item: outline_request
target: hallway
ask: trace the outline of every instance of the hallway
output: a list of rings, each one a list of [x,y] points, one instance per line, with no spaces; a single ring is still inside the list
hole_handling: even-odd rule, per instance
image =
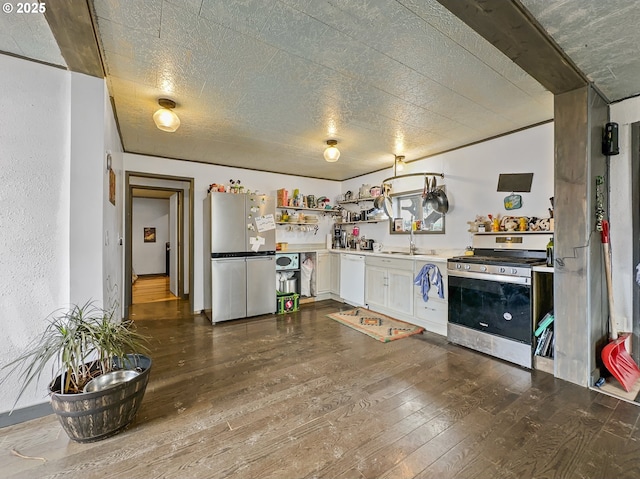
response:
[[[138,304],[176,300],[180,299],[170,291],[170,277],[166,275],[157,274],[159,275],[149,275],[139,276],[133,284],[132,289],[132,301],[134,305]]]

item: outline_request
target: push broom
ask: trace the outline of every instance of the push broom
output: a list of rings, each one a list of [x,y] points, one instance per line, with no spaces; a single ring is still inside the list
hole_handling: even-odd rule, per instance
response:
[[[602,220],[602,229],[601,236],[602,240],[605,264],[605,272],[609,306],[610,337],[611,341],[603,348],[601,355],[604,364],[607,369],[620,383],[627,392],[631,391],[635,383],[640,377],[640,369],[626,349],[625,342],[630,335],[629,333],[618,335],[614,318],[614,309],[611,270],[611,266],[609,242],[609,225],[607,220]]]

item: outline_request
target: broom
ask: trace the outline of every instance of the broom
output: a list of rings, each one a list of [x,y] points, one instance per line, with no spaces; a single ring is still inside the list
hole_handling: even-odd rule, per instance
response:
[[[609,308],[610,336],[611,342],[603,348],[601,355],[604,364],[607,369],[620,383],[627,392],[631,391],[635,383],[640,376],[640,370],[627,350],[624,343],[631,334],[618,335],[614,318],[614,310],[609,243],[609,225],[607,220],[603,220],[601,236],[602,240],[605,264],[605,274],[606,278]]]

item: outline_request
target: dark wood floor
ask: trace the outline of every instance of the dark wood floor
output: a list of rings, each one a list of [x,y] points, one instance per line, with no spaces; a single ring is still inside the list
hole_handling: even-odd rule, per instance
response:
[[[135,421],[124,433],[97,443],[83,445],[70,442],[52,415],[1,430],[2,458],[1,477],[16,478],[426,478],[640,478],[640,407],[558,380],[545,373],[529,371],[447,343],[444,338],[428,333],[384,344],[329,319],[325,315],[346,306],[330,301],[307,305],[298,313],[210,325],[205,318],[177,312],[175,302],[146,305],[137,311],[136,321],[141,331],[153,337],[153,367],[145,399]],[[12,449],[23,455],[44,459],[26,459],[10,454]]]

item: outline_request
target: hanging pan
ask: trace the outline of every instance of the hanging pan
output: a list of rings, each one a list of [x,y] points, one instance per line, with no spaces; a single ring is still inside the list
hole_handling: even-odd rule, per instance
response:
[[[445,214],[449,211],[449,203],[446,194],[442,188],[438,188],[437,192],[435,193],[436,203],[437,203],[435,209],[438,213]]]
[[[383,207],[385,214],[390,218],[394,217],[393,216],[392,205],[392,201],[389,195],[389,191],[390,187],[387,183],[382,185],[383,189]]]
[[[437,201],[437,197],[435,191],[437,185],[435,177],[433,177],[431,182],[429,182],[429,178],[425,176],[426,194],[423,193],[423,207],[429,206],[435,211],[438,205]]]

